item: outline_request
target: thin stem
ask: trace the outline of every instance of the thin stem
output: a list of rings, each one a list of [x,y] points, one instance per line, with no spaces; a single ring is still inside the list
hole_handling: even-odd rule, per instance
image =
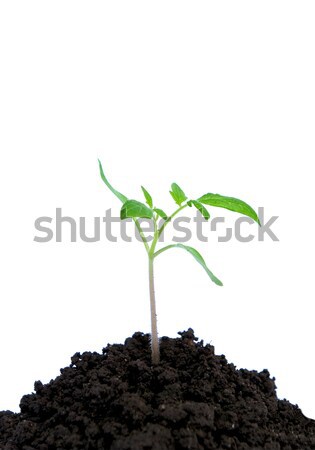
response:
[[[172,245],[168,245],[160,249],[156,252],[155,252],[153,256],[154,256],[154,258],[158,256],[160,254],[169,249],[174,247],[177,244],[170,244]]]
[[[169,222],[183,209],[189,205],[186,204],[181,206],[171,215],[167,219],[162,225],[158,231],[158,236],[159,238],[164,229]]]
[[[154,258],[149,256],[149,278],[150,298],[151,320],[151,342],[152,358],[152,362],[154,365],[159,364],[160,360],[160,355],[158,338],[157,325],[156,303],[155,300],[154,277],[154,270],[153,266]]]
[[[146,239],[143,232],[140,224],[138,220],[137,219],[133,219],[138,230],[140,236],[143,242],[148,253],[149,253],[150,248]]]
[[[154,219],[154,237],[152,243],[150,248],[149,246],[149,257],[153,258],[154,251],[158,240],[159,238],[157,223],[157,216],[155,216]]]
[[[157,215],[153,216],[154,224],[154,238],[151,246],[149,246],[144,236],[142,239],[145,243],[149,258],[149,277],[150,299],[151,321],[151,340],[152,362],[154,365],[159,364],[160,360],[160,354],[158,337],[157,326],[156,302],[155,300],[154,277],[154,259],[156,256],[169,248],[173,247],[173,245],[168,246],[161,249],[155,253],[155,248],[159,238],[167,224],[183,209],[189,205],[186,204],[181,206],[164,222],[162,226],[158,230],[157,223]],[[141,229],[140,225],[138,224],[140,228]]]

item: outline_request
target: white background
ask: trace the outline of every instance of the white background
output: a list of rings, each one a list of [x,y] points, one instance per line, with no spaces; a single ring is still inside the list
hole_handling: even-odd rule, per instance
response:
[[[57,206],[76,219],[86,215],[91,233],[93,216],[103,216],[107,208],[119,215],[120,203],[106,188],[99,177],[97,161],[99,157],[112,184],[127,196],[142,201],[141,183],[150,191],[157,205],[170,213],[174,204],[167,191],[174,180],[183,187],[190,198],[212,191],[241,198],[256,208],[263,205],[266,216],[279,215],[273,229],[281,241],[257,241],[257,229],[253,226],[254,241],[247,244],[236,242],[218,243],[216,234],[205,230],[209,243],[192,240],[211,268],[224,281],[224,288],[216,287],[190,255],[176,249],[161,255],[156,264],[156,289],[160,335],[176,336],[178,331],[193,327],[197,336],[212,344],[238,367],[260,370],[267,368],[276,379],[279,396],[299,405],[306,416],[315,418],[314,358],[314,173],[315,67],[314,63],[315,11],[314,1],[161,1],[39,1],[3,1],[0,6],[1,120],[0,193],[1,197],[0,372],[0,409],[18,411],[21,395],[32,392],[35,379],[47,382],[58,375],[76,351],[100,351],[107,343],[122,342],[135,331],[150,332],[146,253],[141,243],[108,242],[104,237],[100,243],[70,242],[65,228],[65,242],[35,243],[34,220],[41,215],[54,217]],[[232,226],[238,215],[226,211],[227,223]],[[209,208],[213,217],[223,214],[221,209]]]

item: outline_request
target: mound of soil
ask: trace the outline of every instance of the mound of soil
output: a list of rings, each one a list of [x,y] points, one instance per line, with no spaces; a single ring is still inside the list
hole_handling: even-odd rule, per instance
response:
[[[214,355],[214,347],[196,339],[191,328],[175,339],[161,337],[161,363],[157,366],[151,366],[150,335],[137,332],[123,344],[108,345],[101,354],[94,352],[77,353],[72,357],[70,366],[61,370],[61,375],[44,386],[40,381],[35,381],[35,393],[23,396],[20,403],[21,413],[17,414],[7,411],[0,412],[0,450],[186,450],[235,449],[304,450],[315,449],[315,421],[305,418],[299,408],[286,401],[277,399],[274,380],[266,369],[261,372],[236,369],[234,365],[228,363],[225,357]]]

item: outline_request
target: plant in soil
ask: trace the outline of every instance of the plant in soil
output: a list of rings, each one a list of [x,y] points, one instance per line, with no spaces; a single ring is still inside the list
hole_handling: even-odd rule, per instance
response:
[[[144,244],[148,256],[152,326],[152,335],[136,332],[122,344],[108,344],[100,354],[94,351],[77,352],[72,356],[70,366],[60,369],[60,375],[45,384],[38,380],[34,384],[34,392],[23,396],[20,402],[20,412],[0,411],[0,450],[217,450],[315,450],[315,421],[305,417],[297,406],[277,398],[275,381],[266,369],[260,372],[254,370],[238,369],[222,355],[216,355],[214,347],[199,340],[192,329],[180,332],[177,338],[161,337],[159,346],[156,323],[153,269],[154,259],[167,250],[175,247],[183,249],[190,253],[205,270],[212,281],[220,286],[220,280],[214,276],[197,250],[180,244],[171,245],[156,249],[162,232],[176,214],[187,207],[196,207],[207,220],[210,215],[205,206],[218,206],[247,215],[259,223],[256,213],[250,206],[240,200],[215,194],[206,194],[196,200],[189,200],[176,183],[172,184],[171,194],[176,204],[176,210],[169,215],[154,206],[152,198],[146,189],[142,188],[146,203],[128,199],[110,185],[100,164],[101,176],[106,185],[122,201],[121,216],[122,220],[130,217],[134,220]],[[141,217],[152,219],[154,226],[154,237],[150,245],[143,232],[140,222]],[[51,354],[48,347],[46,358]]]
[[[158,337],[156,307],[154,283],[154,260],[160,255],[166,251],[173,248],[179,248],[187,251],[201,265],[208,275],[212,282],[219,286],[223,285],[221,281],[216,277],[208,267],[204,259],[198,251],[194,248],[180,243],[167,245],[157,250],[156,247],[165,228],[172,220],[178,214],[187,207],[195,208],[201,213],[205,220],[209,220],[210,214],[205,205],[223,208],[248,216],[260,225],[259,218],[253,208],[243,201],[237,198],[224,196],[219,194],[207,193],[196,199],[189,199],[177,183],[172,183],[170,193],[176,205],[174,212],[169,215],[165,213],[163,209],[155,206],[152,197],[146,189],[141,185],[146,204],[137,200],[130,199],[112,187],[105,175],[101,162],[99,162],[100,175],[105,184],[116,197],[123,203],[120,212],[121,221],[129,218],[133,219],[146,250],[148,259],[149,275],[150,308],[151,312],[151,340],[152,364],[158,364],[160,360],[160,353]],[[144,232],[139,221],[142,217],[153,221],[154,231],[152,243],[150,244],[145,236]],[[159,224],[162,218],[163,223]]]

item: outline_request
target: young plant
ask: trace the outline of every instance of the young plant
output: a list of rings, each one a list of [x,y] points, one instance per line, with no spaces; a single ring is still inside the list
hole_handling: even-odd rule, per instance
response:
[[[236,198],[223,196],[218,194],[208,193],[196,199],[192,199],[188,200],[182,189],[175,182],[171,186],[170,193],[177,206],[175,210],[171,215],[167,215],[162,209],[155,207],[151,196],[147,190],[141,185],[146,204],[136,200],[130,199],[113,188],[107,179],[104,173],[101,162],[99,162],[100,175],[105,184],[122,203],[120,214],[121,221],[128,218],[133,219],[143,242],[148,256],[149,274],[150,307],[151,313],[151,340],[152,360],[153,364],[158,364],[160,359],[159,344],[158,340],[156,308],[154,282],[154,262],[155,258],[167,250],[174,248],[180,248],[189,252],[203,268],[214,283],[219,286],[223,285],[221,281],[210,271],[201,255],[195,248],[178,243],[168,245],[156,250],[156,246],[162,233],[166,227],[179,212],[188,207],[193,207],[197,209],[207,221],[209,220],[210,214],[204,205],[214,206],[227,209],[250,217],[260,225],[259,219],[253,208],[243,201]],[[141,218],[152,219],[154,226],[154,233],[152,242],[150,245],[146,238],[139,222]],[[158,222],[161,217],[164,221],[159,227]]]

